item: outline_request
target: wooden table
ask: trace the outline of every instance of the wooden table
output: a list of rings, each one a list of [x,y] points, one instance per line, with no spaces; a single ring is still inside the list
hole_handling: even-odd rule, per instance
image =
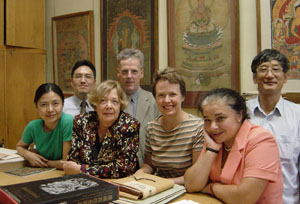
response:
[[[37,174],[24,177],[19,177],[7,174],[3,172],[0,172],[0,186],[14,184],[21,183],[38,180],[60,177],[65,175],[63,171],[59,170],[55,170],[53,171],[45,172]],[[185,194],[172,201],[172,202],[176,202],[182,200],[190,200],[203,204],[219,204],[223,203],[216,199],[204,194],[200,193],[185,193]]]

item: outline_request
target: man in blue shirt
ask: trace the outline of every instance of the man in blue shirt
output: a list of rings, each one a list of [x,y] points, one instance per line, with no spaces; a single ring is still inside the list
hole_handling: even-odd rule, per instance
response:
[[[257,84],[259,94],[258,97],[247,101],[248,112],[253,123],[262,126],[274,134],[278,144],[280,155],[284,185],[283,200],[285,204],[292,204],[299,203],[299,170],[300,148],[300,106],[282,98],[281,93],[283,86],[287,81],[287,73],[289,69],[289,62],[285,55],[274,49],[265,49],[252,60],[251,68],[253,75],[253,80],[255,84]]]

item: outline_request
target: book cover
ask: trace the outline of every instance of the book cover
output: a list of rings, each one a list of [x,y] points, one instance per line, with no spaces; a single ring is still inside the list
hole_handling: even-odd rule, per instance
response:
[[[48,179],[16,184],[4,186],[0,186],[0,204],[2,200],[10,204],[16,203],[25,204],[35,204],[62,203],[66,204],[91,203],[97,203],[102,204],[110,202],[119,199],[119,191],[118,186],[112,184],[104,181],[95,177],[84,174],[77,174],[75,175],[70,175],[62,177]]]
[[[150,197],[146,198],[142,200],[134,200],[122,197],[119,198],[119,200],[117,200],[110,203],[117,204],[163,204],[168,203],[172,200],[178,197],[186,192],[185,187],[177,184],[173,184],[175,185],[171,188],[167,190],[161,192],[157,194]]]
[[[23,177],[27,176],[41,173],[55,170],[55,168],[44,168],[28,167],[20,167],[22,168],[12,169],[14,170],[5,171],[4,173],[10,174],[16,176]]]
[[[119,185],[120,191],[120,195],[121,197],[125,197],[133,200],[144,199],[152,196],[166,190],[171,188],[174,186],[174,182],[172,180],[145,173],[138,173],[140,174],[131,175],[131,176],[119,179],[113,180],[112,183]]]

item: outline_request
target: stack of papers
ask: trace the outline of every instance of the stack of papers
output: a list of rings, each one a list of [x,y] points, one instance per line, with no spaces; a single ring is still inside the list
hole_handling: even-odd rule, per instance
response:
[[[200,203],[190,200],[180,200],[182,201],[178,201],[171,204],[200,204]]]
[[[0,161],[2,160],[6,160],[19,159],[24,160],[23,157],[18,154],[16,150],[8,149],[4,148],[0,148]]]

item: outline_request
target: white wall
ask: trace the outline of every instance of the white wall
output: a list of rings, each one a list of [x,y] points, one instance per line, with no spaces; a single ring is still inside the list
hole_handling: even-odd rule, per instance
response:
[[[250,70],[250,66],[252,59],[257,53],[256,8],[256,1],[252,0],[239,0],[240,28],[240,70],[241,92],[256,92],[256,87],[252,81],[252,75]],[[47,0],[46,8],[47,24],[46,32],[47,34],[47,81],[53,81],[52,72],[52,64],[51,21],[51,17],[60,15],[89,10],[94,10],[95,40],[94,38],[95,46],[95,64],[97,71],[97,81],[101,80],[100,71],[101,56],[100,53],[100,0]],[[166,0],[158,0],[159,16],[159,68],[161,69],[167,66],[168,62],[167,29],[167,11]]]

